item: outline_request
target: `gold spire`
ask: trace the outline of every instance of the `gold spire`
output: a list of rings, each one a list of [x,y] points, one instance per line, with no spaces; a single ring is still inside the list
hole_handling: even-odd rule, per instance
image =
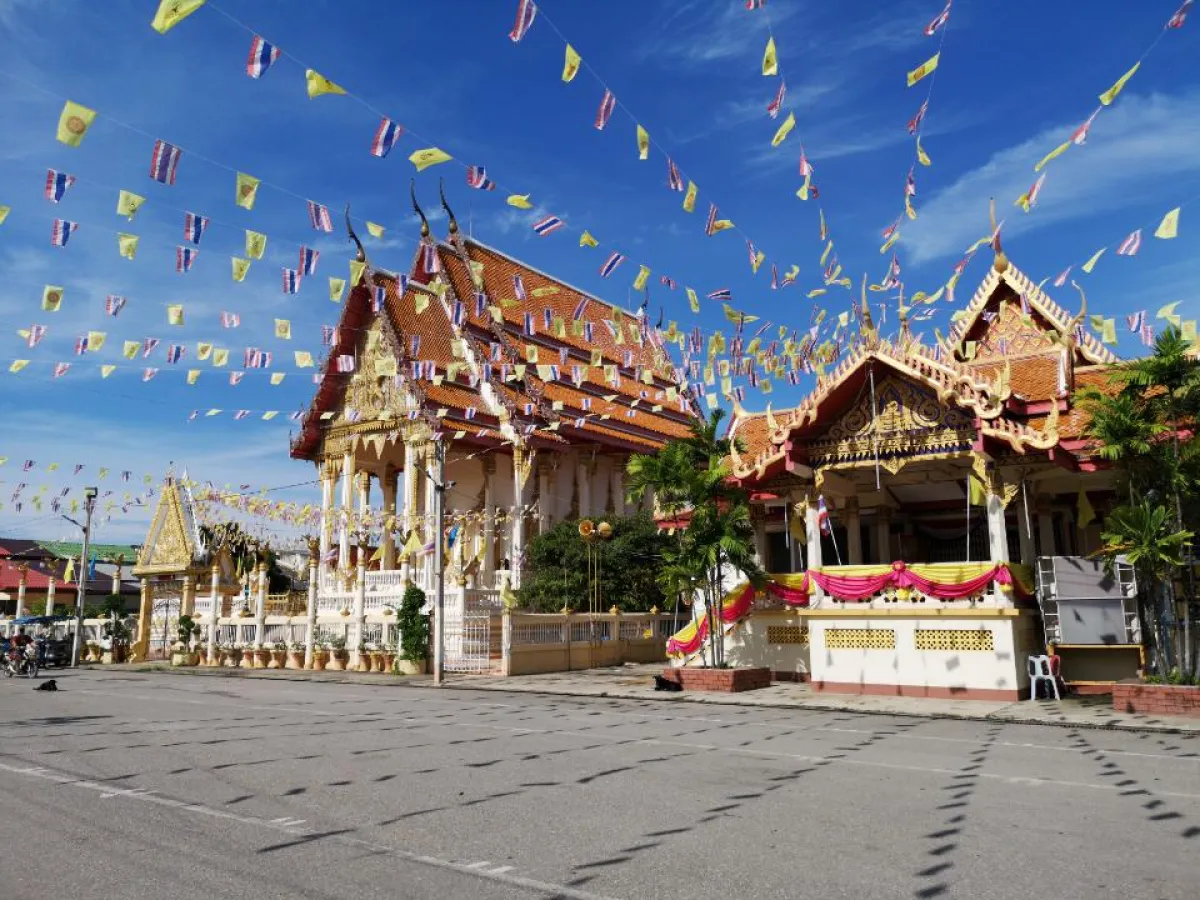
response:
[[[996,221],[994,197],[990,199],[990,219],[993,235],[992,245],[995,254],[993,264],[995,271],[999,273],[1004,273],[1010,264],[1007,257],[1002,250],[999,232]]]

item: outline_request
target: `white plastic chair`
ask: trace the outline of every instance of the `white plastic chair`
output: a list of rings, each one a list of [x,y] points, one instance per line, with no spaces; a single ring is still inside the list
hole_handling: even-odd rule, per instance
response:
[[[1052,662],[1050,657],[1046,655],[1029,655],[1027,663],[1031,692],[1031,700],[1037,700],[1038,683],[1044,681],[1049,683],[1052,689],[1056,701],[1061,699],[1058,686],[1058,680],[1054,671],[1057,667]]]

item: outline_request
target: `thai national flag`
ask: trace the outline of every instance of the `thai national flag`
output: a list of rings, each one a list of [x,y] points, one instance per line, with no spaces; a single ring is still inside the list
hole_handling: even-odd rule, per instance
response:
[[[177,246],[176,267],[178,273],[185,273],[190,271],[198,254],[198,250],[189,247]]]
[[[142,353],[142,357],[143,359],[147,358],[160,343],[159,339],[150,337],[143,340]]]
[[[55,219],[52,228],[52,245],[62,247],[66,246],[72,234],[78,227],[78,223],[67,221],[68,220]]]
[[[36,347],[38,343],[42,340],[46,333],[46,326],[35,324],[30,326],[27,342],[30,348]]]
[[[336,364],[336,370],[340,373],[350,373],[355,371],[355,356],[348,354],[342,354],[337,357]]]
[[[1137,254],[1140,249],[1142,241],[1142,236],[1141,229],[1137,229],[1128,236],[1118,247],[1116,251],[1117,255],[1133,256]]]
[[[404,131],[403,126],[384,116],[373,139],[370,151],[372,155],[381,158],[385,157],[390,151]]]
[[[105,311],[108,316],[117,317],[127,302],[126,298],[115,295],[109,295],[106,299]]]
[[[298,293],[301,277],[299,271],[283,267],[282,272],[282,278],[283,292],[286,294],[294,294]]]
[[[222,311],[220,316],[221,326],[227,329],[240,327],[240,314]]]
[[[588,303],[588,297],[583,297],[578,302],[573,311],[572,317],[573,321],[578,321],[584,318],[585,313]]]
[[[597,130],[603,130],[608,123],[615,109],[616,103],[616,98],[610,90],[606,89],[599,107],[594,124]]]
[[[486,311],[488,303],[488,299],[486,293],[479,291],[475,293],[476,306],[475,309],[475,315],[478,317],[482,317]]]
[[[533,336],[536,334],[533,314],[530,312],[526,312],[524,316],[524,334],[527,336]]]
[[[168,349],[166,356],[166,361],[170,364],[176,364],[183,357],[185,350],[184,346],[179,344],[172,344]]]
[[[331,216],[327,207],[310,200],[308,202],[308,209],[311,225],[316,230],[326,232],[333,232]]]
[[[660,277],[660,283],[664,286],[671,290],[675,290],[677,285],[675,281],[668,276],[664,275]]]
[[[523,302],[527,300],[527,293],[521,274],[515,274],[513,277],[513,281],[514,291],[517,299]]]
[[[731,290],[727,288],[723,289],[719,289],[706,295],[708,299],[718,301],[728,301],[732,300]]]
[[[156,140],[153,151],[149,175],[154,180],[169,185],[174,185],[181,153],[181,149],[162,140]]]
[[[486,167],[482,166],[469,166],[467,172],[467,182],[470,188],[485,190],[493,190],[496,186],[494,182],[487,178]]]
[[[75,176],[52,169],[48,169],[45,188],[45,197],[52,202],[57,203],[61,201],[67,189],[75,183]]]
[[[199,244],[202,236],[209,223],[209,218],[189,212],[185,214],[185,239],[190,241],[194,244]]]
[[[456,327],[461,327],[465,320],[465,305],[460,301],[455,301],[452,316],[452,324]]]
[[[422,244],[423,268],[426,274],[435,274],[441,271],[439,256],[437,252],[437,248],[431,243]]]
[[[256,34],[252,41],[246,68],[248,76],[256,79],[261,77],[276,61],[280,54],[280,50]]]
[[[668,185],[670,189],[681,192],[685,190],[684,184],[678,168],[671,158],[668,157]]]
[[[818,522],[820,530],[823,534],[830,535],[832,532],[828,510],[823,495],[820,495],[818,499]]]
[[[75,344],[75,355],[82,355],[86,353],[88,349],[88,340],[87,336],[77,337]]]
[[[515,23],[509,38],[514,42],[520,42],[532,25],[537,13],[537,7],[532,0],[519,0]]]
[[[1127,324],[1131,333],[1138,334],[1146,324],[1147,318],[1147,312],[1143,310],[1134,314],[1126,316]]]
[[[316,250],[302,245],[300,249],[299,271],[304,275],[315,275],[316,268],[320,253]]]
[[[386,300],[386,287],[382,285],[378,285],[375,289],[373,297],[373,312],[380,313],[384,307]]]
[[[625,260],[625,256],[618,252],[614,251],[601,267],[600,272],[601,277],[609,277]]]
[[[559,218],[553,215],[547,217],[533,225],[533,230],[540,236],[546,236],[563,227],[565,223]]]

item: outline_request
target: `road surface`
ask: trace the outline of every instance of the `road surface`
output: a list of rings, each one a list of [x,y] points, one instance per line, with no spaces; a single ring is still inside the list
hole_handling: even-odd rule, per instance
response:
[[[1187,898],[1200,897],[1200,738],[823,712],[372,686],[88,670],[59,677],[59,693],[34,692],[25,680],[0,681],[0,789],[7,801],[0,821],[1,897],[147,898],[528,898],[718,900],[733,898]],[[29,877],[29,890],[15,890],[17,870]]]

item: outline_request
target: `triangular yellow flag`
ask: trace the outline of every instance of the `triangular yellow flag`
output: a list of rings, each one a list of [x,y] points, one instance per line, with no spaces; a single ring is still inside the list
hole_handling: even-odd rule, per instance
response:
[[[330,277],[329,281],[330,301],[334,303],[340,302],[344,292],[346,284],[345,279]]]
[[[87,352],[97,352],[103,347],[106,341],[107,333],[98,331],[89,331],[87,337]]]
[[[758,271],[765,259],[765,253],[762,251],[756,251],[751,260],[752,273],[756,275]]]
[[[257,193],[260,183],[259,179],[244,173],[238,172],[236,176],[236,187],[235,204],[246,210],[252,210],[256,201]]]
[[[531,209],[533,205],[529,199],[529,195],[518,195],[514,194],[509,196],[506,201],[508,205],[524,210]]]
[[[598,246],[598,242],[586,229],[581,235],[579,241],[579,247],[594,247]]]
[[[578,73],[582,60],[580,56],[570,44],[566,44],[565,59],[562,74],[562,81],[568,83],[572,81]]]
[[[766,46],[762,62],[762,72],[763,76],[772,76],[778,74],[778,68],[776,46],[773,36],[771,37]]]
[[[2,225],[7,218],[11,210],[10,206],[4,205],[0,205],[0,225]]]
[[[918,137],[916,143],[918,162],[924,166],[931,166],[931,160],[923,148],[921,142],[920,137]]]
[[[1066,151],[1072,144],[1071,140],[1061,144],[1052,150],[1035,165],[1034,172],[1040,172],[1042,168],[1051,161]]]
[[[1154,233],[1155,237],[1161,239],[1172,239],[1177,237],[1178,231],[1179,218],[1181,209],[1177,207],[1166,214],[1157,228]]]
[[[168,324],[175,326],[184,326],[184,308],[183,304],[172,304],[167,306],[167,316]]]
[[[119,253],[121,257],[131,260],[135,258],[139,242],[139,236],[125,233],[118,233],[118,241]]]
[[[72,101],[66,101],[59,120],[56,137],[58,141],[73,147],[78,147],[95,118],[96,112]]]
[[[17,373],[24,369],[29,364],[29,360],[25,359],[19,359],[11,361],[9,368],[9,373]]]
[[[937,69],[939,63],[940,51],[918,67],[907,74],[907,86],[910,88]]]
[[[111,364],[105,364],[100,367],[102,378],[108,378],[116,368],[116,366]]]
[[[351,286],[356,286],[363,277],[366,266],[365,262],[357,260],[349,260],[350,276],[350,282]]]
[[[306,69],[306,78],[307,94],[310,99],[327,94],[336,94],[343,95],[347,93],[343,88],[311,69]]]
[[[132,220],[139,209],[145,201],[145,198],[130,191],[122,190],[119,193],[117,208],[117,214],[125,216],[129,219]]]
[[[188,385],[194,385],[200,376],[202,370],[196,369],[189,369],[186,378]]]
[[[1077,525],[1080,530],[1086,529],[1088,525],[1096,519],[1095,512],[1091,504],[1086,491],[1081,488],[1078,495],[1077,502]]]
[[[277,372],[270,375],[270,384],[273,386],[277,386],[283,382],[285,377],[285,373]]]
[[[1126,84],[1134,75],[1140,67],[1141,61],[1139,60],[1107,90],[1099,96],[1100,103],[1106,106],[1111,105],[1123,89]]]
[[[215,348],[213,352],[213,367],[224,367],[228,362],[229,351],[225,348]]]
[[[314,360],[310,351],[294,351],[295,361],[296,368],[310,368],[314,366]]]
[[[231,257],[232,271],[232,277],[235,282],[242,282],[247,274],[251,264],[250,260],[237,257]]]
[[[209,342],[197,342],[197,359],[200,361],[206,361],[211,357],[213,350],[213,345]]]
[[[773,147],[778,147],[786,138],[794,128],[796,123],[796,119],[793,112],[789,112],[787,119],[778,128],[771,142]]]
[[[650,268],[644,265],[640,265],[638,273],[633,283],[633,288],[640,291],[644,289],[651,272]]]
[[[127,359],[131,360],[136,358],[141,346],[138,341],[125,340],[123,343],[122,355]]]
[[[161,0],[157,11],[151,23],[151,27],[160,34],[164,34],[198,9],[204,4],[205,0]]]
[[[1155,317],[1170,321],[1178,320],[1179,317],[1175,314],[1175,310],[1179,304],[1179,300],[1160,307]]]
[[[64,292],[64,288],[60,286],[46,285],[43,292],[42,310],[50,312],[57,312],[60,308]]]
[[[274,334],[276,338],[286,340],[291,340],[291,325],[290,320],[276,318],[275,323]]]
[[[372,238],[381,239],[385,232],[384,226],[368,221],[366,224],[367,231]]]
[[[650,136],[644,127],[638,124],[636,128],[636,136],[638,152],[640,160],[647,160],[650,147]]]
[[[694,212],[698,191],[696,184],[689,180],[682,206],[684,210],[690,213]]]
[[[415,151],[408,157],[419,172],[431,166],[447,162],[453,158],[436,146]]]
[[[1099,250],[1081,267],[1083,272],[1090,274],[1100,258],[1105,252],[1107,248],[1106,247]]]
[[[246,256],[252,259],[261,260],[265,252],[265,248],[267,243],[267,236],[264,234],[248,230],[247,229],[246,234],[245,248]]]

